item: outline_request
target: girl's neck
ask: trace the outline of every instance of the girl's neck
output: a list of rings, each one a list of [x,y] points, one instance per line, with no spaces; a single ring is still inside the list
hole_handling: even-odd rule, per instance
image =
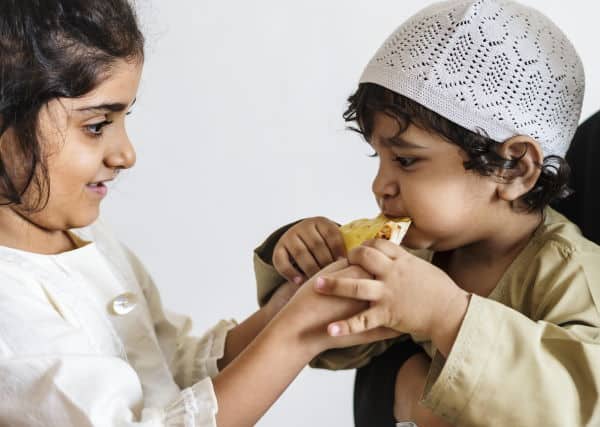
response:
[[[32,221],[28,217],[17,212],[10,207],[2,207],[0,210],[0,246],[3,246],[24,251],[42,254],[56,254],[69,251],[77,248],[76,244],[70,236],[68,232],[64,230],[52,230],[46,229]]]

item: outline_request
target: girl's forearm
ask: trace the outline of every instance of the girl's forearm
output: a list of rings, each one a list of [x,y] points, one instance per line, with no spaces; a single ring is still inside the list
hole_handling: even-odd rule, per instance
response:
[[[270,325],[236,358],[221,372],[213,379],[213,383],[219,406],[219,411],[217,415],[217,426],[222,427],[234,427],[253,426],[276,400],[314,355],[310,349],[303,343],[298,334],[275,325]]]
[[[235,357],[243,351],[246,347],[263,329],[280,310],[286,305],[288,301],[297,290],[299,286],[289,282],[280,286],[271,297],[268,303],[244,321],[228,332],[226,339],[224,353],[223,357],[218,362],[219,370],[223,370]]]
[[[249,344],[262,330],[268,323],[273,316],[269,306],[267,305],[257,311],[243,322],[238,325],[229,331],[226,338],[224,353],[222,358],[218,360],[218,366],[220,372],[246,348]]]

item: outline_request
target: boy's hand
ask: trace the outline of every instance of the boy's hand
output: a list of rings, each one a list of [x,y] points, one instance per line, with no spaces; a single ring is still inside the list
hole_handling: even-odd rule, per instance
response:
[[[361,267],[373,277],[372,279],[324,276],[315,279],[315,289],[321,293],[346,297],[370,302],[370,308],[348,319],[331,323],[328,328],[330,335],[344,335],[358,333],[381,326],[392,328],[398,331],[433,340],[437,349],[447,356],[455,339],[467,309],[469,298],[469,294],[457,286],[447,274],[432,264],[409,253],[397,245],[382,239],[372,240],[353,250],[348,255],[349,263]]]
[[[315,217],[304,220],[293,226],[280,238],[273,251],[273,266],[284,278],[295,283],[299,284],[316,273],[323,268],[339,258],[345,256],[345,249],[343,239],[337,223],[323,217]]]
[[[341,297],[323,295],[315,292],[314,285],[315,276],[304,285],[299,286],[297,291],[272,321],[272,325],[285,325],[285,330],[299,332],[299,336],[305,341],[306,348],[311,350],[315,355],[327,349],[344,347],[372,342],[394,337],[400,335],[395,330],[387,328],[374,328],[362,333],[344,336],[334,337],[327,333],[327,325],[336,319],[345,318],[365,310],[368,305],[364,302]],[[348,265],[347,260],[341,259],[325,268],[321,273],[330,277],[336,277],[340,275],[347,278],[365,278],[369,276],[361,267]]]

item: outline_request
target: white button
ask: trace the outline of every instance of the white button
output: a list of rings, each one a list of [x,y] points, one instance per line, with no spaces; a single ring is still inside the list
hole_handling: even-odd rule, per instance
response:
[[[133,293],[129,292],[120,295],[114,298],[111,305],[112,311],[114,314],[121,315],[125,315],[132,311],[137,305],[137,295]]]

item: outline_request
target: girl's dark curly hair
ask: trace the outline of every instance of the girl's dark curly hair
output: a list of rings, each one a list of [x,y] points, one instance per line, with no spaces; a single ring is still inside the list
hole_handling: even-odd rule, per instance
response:
[[[484,132],[476,133],[462,127],[404,96],[372,83],[361,83],[354,94],[348,98],[349,105],[343,115],[346,122],[355,122],[359,128],[352,127],[348,128],[361,134],[368,143],[371,137],[375,112],[383,112],[396,120],[400,128],[399,134],[404,132],[410,123],[438,134],[448,141],[461,147],[468,154],[469,160],[463,163],[466,170],[473,170],[484,176],[496,175],[501,170],[509,170],[515,168],[520,158],[505,159],[496,152],[501,143],[488,138]],[[568,187],[570,169],[566,161],[558,156],[547,156],[541,166],[541,173],[534,187],[520,198],[527,211],[541,210],[551,202],[568,196],[572,192]]]
[[[143,62],[144,54],[144,39],[138,25],[132,5],[126,0],[1,0],[0,8],[0,204],[17,206],[31,211],[42,208],[46,205],[49,195],[49,177],[37,129],[39,112],[51,100],[62,97],[73,98],[79,97],[91,91],[110,75],[111,66],[119,59]],[[23,200],[23,196],[29,189],[27,204]]]

